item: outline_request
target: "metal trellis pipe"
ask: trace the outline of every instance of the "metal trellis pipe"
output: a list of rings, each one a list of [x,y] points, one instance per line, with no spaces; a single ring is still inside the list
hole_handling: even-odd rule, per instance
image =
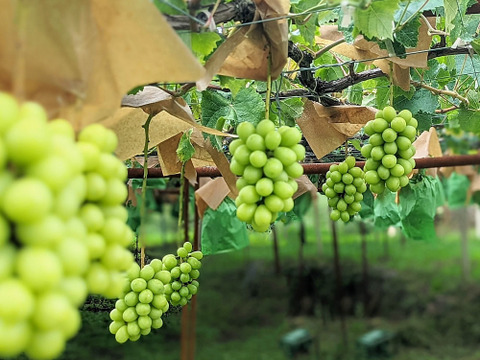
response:
[[[415,168],[418,169],[444,167],[450,167],[470,165],[480,165],[480,152],[474,155],[456,155],[437,157],[419,158],[415,158],[416,164]],[[303,163],[304,173],[307,174],[325,174],[333,163]],[[217,167],[208,166],[198,167],[195,169],[199,177],[217,177],[222,175]],[[148,168],[148,178],[178,177],[180,175],[164,175],[161,168]],[[128,178],[143,178],[143,169],[139,168],[130,168],[128,171]],[[357,161],[356,165],[360,167],[364,166],[364,161]]]

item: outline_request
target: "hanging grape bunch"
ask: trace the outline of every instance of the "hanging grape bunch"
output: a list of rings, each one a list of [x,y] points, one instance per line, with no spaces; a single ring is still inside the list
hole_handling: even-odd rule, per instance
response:
[[[170,278],[161,272],[162,266],[162,261],[156,258],[152,262],[141,269],[137,263],[133,263],[132,267],[128,270],[127,275],[128,279],[125,284],[123,295],[115,302],[115,307],[110,313],[110,318],[112,321],[109,327],[110,332],[115,335],[116,342],[123,343],[129,340],[136,341],[143,335],[148,335],[152,329],[159,329],[163,324],[162,315],[168,310],[169,306],[168,302],[164,294],[164,285],[170,283]]]
[[[126,274],[128,278],[124,285],[123,294],[115,303],[115,307],[110,313],[111,323],[109,327],[110,332],[115,335],[116,342],[123,343],[129,340],[136,341],[143,335],[148,335],[152,329],[162,328],[163,323],[162,316],[169,308],[170,304],[174,306],[184,306],[197,293],[199,284],[198,280],[203,255],[202,251],[193,251],[191,242],[185,242],[177,251],[177,256],[173,254],[165,255],[162,260],[155,259],[141,269],[135,262]]]
[[[294,203],[292,196],[297,191],[298,185],[295,180],[303,174],[303,168],[299,162],[305,158],[305,147],[299,143],[302,137],[301,133],[296,127],[282,126],[277,129],[271,120],[266,119],[259,122],[256,127],[248,122],[242,122],[236,127],[239,138],[231,142],[229,149],[232,156],[230,168],[233,173],[240,176],[236,184],[239,194],[236,200],[237,210],[237,218],[251,225],[255,231],[265,232],[276,219],[280,211],[287,212],[293,209]]]
[[[20,104],[10,95],[0,92],[0,291],[2,302],[0,309],[0,358],[15,357],[23,352],[32,359],[52,359],[59,356],[68,340],[76,334],[82,323],[78,308],[85,300],[89,291],[108,296],[121,292],[123,281],[122,271],[127,270],[133,261],[133,256],[125,247],[130,244],[133,234],[126,222],[127,214],[123,204],[127,195],[125,183],[127,172],[125,165],[112,154],[117,145],[116,134],[100,125],[91,125],[82,130],[77,139],[73,128],[66,120],[49,120],[45,110],[38,104],[31,102]]]
[[[200,250],[192,251],[192,244],[189,242],[185,242],[182,246],[177,249],[177,256],[170,254],[164,256],[162,260],[162,273],[166,279],[170,276],[170,282],[165,285],[165,296],[172,306],[183,306],[197,293],[199,285],[198,279],[200,275],[201,261],[203,254]]]
[[[345,222],[349,221],[351,217],[358,213],[361,209],[361,202],[363,199],[363,194],[367,189],[364,177],[364,173],[362,169],[355,166],[357,160],[352,156],[348,156],[345,160],[339,164],[335,164],[331,165],[326,175],[327,180],[322,186],[322,190],[328,199],[328,204],[331,209],[330,218],[334,221],[341,220]]]
[[[405,187],[409,182],[408,176],[415,167],[415,162],[414,157],[416,150],[412,144],[416,136],[418,123],[409,110],[403,110],[397,113],[393,107],[389,106],[377,112],[374,119],[369,121],[365,127],[365,133],[370,136],[368,143],[363,146],[361,150],[362,155],[367,159],[364,168],[366,182],[370,185],[370,189],[373,193],[380,194],[387,188],[393,192],[398,191],[401,187]]]

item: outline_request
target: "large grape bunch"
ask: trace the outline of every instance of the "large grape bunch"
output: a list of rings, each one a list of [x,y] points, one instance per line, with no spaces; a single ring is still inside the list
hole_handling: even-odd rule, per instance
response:
[[[398,191],[401,187],[405,187],[409,182],[409,175],[415,166],[415,161],[413,157],[417,151],[412,144],[416,136],[418,123],[409,110],[403,110],[398,113],[392,106],[388,106],[377,112],[374,119],[369,121],[364,128],[365,133],[370,136],[367,144],[363,145],[361,152],[366,159],[364,168],[366,181],[370,186],[370,190],[374,193],[379,194],[383,192],[386,188],[393,192]]]
[[[327,180],[322,186],[322,190],[327,197],[329,206],[332,210],[329,217],[334,221],[341,220],[345,222],[349,221],[351,217],[358,213],[361,209],[361,202],[363,199],[363,194],[367,188],[364,178],[364,171],[359,167],[355,166],[357,160],[352,156],[348,156],[345,160],[339,164],[332,164],[329,169],[326,175]]]
[[[183,306],[197,293],[199,285],[198,279],[200,275],[201,261],[203,254],[200,250],[192,251],[192,244],[189,242],[185,242],[182,246],[177,249],[177,255],[171,254],[165,255],[162,259],[162,273],[165,273],[165,280],[170,276],[171,281],[165,285],[165,295],[167,299],[172,306]]]
[[[126,167],[111,155],[117,144],[116,136],[112,131],[99,126],[88,127],[80,133],[78,142],[71,124],[64,120],[48,121],[46,111],[39,105],[32,102],[19,103],[10,95],[0,92],[0,358],[13,357],[23,352],[32,359],[53,359],[63,351],[66,341],[76,334],[81,324],[78,308],[85,300],[90,289],[105,295],[111,295],[124,286],[121,271],[129,268],[134,258],[125,247],[131,240],[133,234],[126,224],[126,212],[122,205],[126,196]]]
[[[162,271],[162,261],[158,259],[153,259],[150,263],[141,269],[137,263],[133,263],[127,274],[128,279],[123,290],[123,295],[115,302],[115,307],[110,313],[111,322],[109,328],[110,332],[115,335],[116,342],[123,343],[129,340],[136,341],[143,335],[148,335],[152,329],[157,329],[163,326],[162,316],[169,308],[169,304],[164,294],[164,285],[170,283],[170,277],[169,272]]]
[[[266,119],[259,122],[256,127],[248,122],[241,122],[236,129],[239,138],[231,142],[229,149],[232,156],[230,168],[233,173],[240,176],[236,184],[239,194],[236,200],[237,210],[237,217],[241,220],[252,225],[253,229],[259,232],[265,232],[276,219],[279,212],[287,212],[293,209],[294,203],[292,196],[297,191],[298,186],[295,180],[303,174],[303,168],[299,162],[305,158],[305,147],[299,143],[302,137],[301,133],[296,127],[282,126],[277,129],[272,121]]]

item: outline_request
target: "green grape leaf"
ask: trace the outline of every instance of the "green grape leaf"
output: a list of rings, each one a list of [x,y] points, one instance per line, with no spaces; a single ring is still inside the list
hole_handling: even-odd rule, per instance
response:
[[[315,35],[317,27],[317,18],[314,13],[310,14],[308,20],[304,23],[302,23],[302,19],[300,17],[296,24],[301,36],[305,41],[305,45],[313,45],[315,42]],[[292,5],[292,11],[295,13],[300,13],[312,8],[318,5],[318,0],[301,0]],[[305,19],[308,16],[308,15],[305,15]]]
[[[359,83],[351,86],[346,89],[346,93],[348,98],[348,101],[353,104],[361,104],[363,99],[363,90],[362,85]]]
[[[473,40],[480,20],[480,14],[469,15],[465,15],[458,12],[454,20],[454,24],[455,26],[451,32],[449,36],[453,39],[459,38],[466,42],[469,42]]]
[[[466,75],[470,76],[478,82],[480,82],[480,71],[479,67],[480,61],[480,55],[476,54],[472,56],[465,54],[467,55],[457,55],[453,56],[455,64],[455,68],[458,75]]]
[[[201,106],[202,110],[202,119],[201,121],[202,125],[214,128],[216,127],[217,121],[221,116],[227,116],[230,111],[230,99],[215,91],[206,90],[202,92]]]
[[[418,89],[414,94],[412,98],[408,99],[402,96],[394,99],[394,107],[399,111],[403,109],[409,109],[413,115],[421,111],[425,113],[434,113],[438,106],[438,96],[432,94],[429,90],[423,89]]]
[[[195,152],[195,149],[192,144],[190,138],[193,131],[193,129],[188,129],[190,130],[185,131],[181,137],[176,151],[178,157],[182,163],[184,163],[191,159]]]
[[[221,39],[220,35],[215,32],[204,32],[200,33],[192,32],[191,37],[192,50],[195,54],[201,58],[203,58],[208,55],[212,53],[217,46],[217,44]]]
[[[377,79],[376,80],[376,87],[377,85],[376,94],[376,106],[378,109],[382,109],[389,104],[390,90],[390,83],[387,79],[381,78]]]
[[[476,38],[476,39],[470,42],[471,45],[475,52],[480,55],[480,38]]]
[[[445,18],[445,31],[451,33],[451,37],[454,39],[457,38],[452,35],[452,30],[456,31],[456,36],[463,31],[460,28],[464,27],[466,22],[465,15],[467,9],[470,4],[475,3],[475,1],[469,0],[444,0]]]
[[[402,230],[407,237],[416,240],[422,240],[426,241],[436,239],[436,235],[434,221],[438,201],[437,196],[438,185],[437,184],[438,179],[428,176],[418,175],[411,179],[409,184],[401,190],[399,195],[401,224]]]
[[[230,90],[233,98],[235,98],[238,93],[241,89],[245,88],[250,80],[246,79],[239,79],[227,76],[219,75],[218,76],[218,77],[220,81],[220,85]]]
[[[376,0],[378,1],[373,1],[367,9],[356,8],[353,17],[353,21],[356,27],[359,31],[370,39],[375,38],[382,40],[385,39],[389,39],[393,40],[394,20],[394,14],[399,5],[399,0]]]
[[[188,12],[187,5],[187,3],[182,0],[155,0],[153,1],[158,10],[164,14],[171,15],[182,15],[186,12]]]
[[[294,121],[302,115],[304,108],[304,104],[301,98],[288,98],[290,99],[281,100],[278,102],[273,102],[271,106],[274,113],[276,113],[281,120],[283,124],[290,126],[294,126],[296,122]]]
[[[361,151],[361,143],[359,139],[351,139],[347,141],[352,144],[356,150]]]
[[[461,107],[458,112],[459,125],[462,130],[467,132],[471,132],[476,134],[480,134],[480,111],[475,111],[466,109],[465,107]]]
[[[202,221],[201,237],[202,251],[205,255],[209,255],[242,249],[250,244],[245,223],[239,220],[236,215],[236,207],[233,201],[227,196],[216,210],[209,208],[205,211]]]
[[[424,131],[428,131],[432,125],[433,123],[432,118],[432,114],[426,113],[422,111],[419,112],[414,115],[418,122],[418,126],[417,130],[421,133]]]
[[[374,203],[374,221],[375,227],[385,229],[391,226],[396,226],[400,223],[399,206],[395,203],[396,193],[392,192],[385,188],[385,191],[376,197]]]
[[[416,47],[418,43],[419,29],[421,24],[418,16],[411,20],[403,26],[400,30],[395,33],[395,40],[402,44],[406,48],[412,48]]]
[[[367,191],[363,193],[363,199],[361,203],[361,209],[359,212],[359,214],[362,219],[366,219],[373,218],[374,216],[374,197],[369,188]]]
[[[241,89],[236,96],[231,105],[230,125],[236,127],[241,121],[249,121],[255,125],[265,118],[265,104],[261,95],[252,87]]]
[[[408,19],[416,13],[420,11],[424,11],[431,10],[435,13],[437,9],[442,9],[444,5],[443,0],[430,0],[426,2],[425,0],[413,0],[409,1],[405,1],[401,2],[398,9],[395,14],[395,21],[397,22],[401,21],[402,23]]]

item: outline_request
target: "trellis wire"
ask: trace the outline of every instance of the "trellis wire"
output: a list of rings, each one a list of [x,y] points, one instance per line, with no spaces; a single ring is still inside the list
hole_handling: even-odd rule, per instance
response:
[[[264,23],[279,20],[288,19],[326,11],[338,9],[341,7],[339,6],[333,6],[331,7],[327,7],[325,8],[302,12],[301,14],[289,14],[271,18],[261,19],[253,21],[237,24],[228,25],[224,25],[223,28],[227,29],[228,28],[233,28],[247,26],[251,25]],[[203,26],[205,25],[205,22],[197,18],[186,11],[167,1],[163,0],[158,0],[162,3],[169,6],[183,15],[195,21]]]

